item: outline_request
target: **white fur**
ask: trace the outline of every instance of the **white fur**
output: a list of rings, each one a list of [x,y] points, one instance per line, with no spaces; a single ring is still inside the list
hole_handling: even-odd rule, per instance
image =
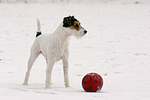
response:
[[[43,54],[43,55],[45,58],[47,63],[46,76],[46,81],[45,88],[51,88],[51,80],[52,70],[55,62],[61,60],[63,61],[64,78],[65,86],[67,87],[71,86],[69,84],[68,69],[69,65],[68,63],[69,53],[68,40],[69,36],[73,35],[78,38],[79,38],[86,34],[84,33],[85,29],[81,27],[80,26],[80,30],[78,31],[74,29],[74,30],[69,29],[71,28],[67,28],[63,27],[63,23],[62,22],[53,34],[44,34],[36,38],[31,48],[31,52],[30,57],[28,63],[28,69],[26,73],[25,79],[23,85],[28,85],[28,81],[30,73],[31,68],[35,60],[39,55],[39,54]],[[38,27],[37,31],[41,31],[40,28],[40,23],[38,18],[37,23]]]

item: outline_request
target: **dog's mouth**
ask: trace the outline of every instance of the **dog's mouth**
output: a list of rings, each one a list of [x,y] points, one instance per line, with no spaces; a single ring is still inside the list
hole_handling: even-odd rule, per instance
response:
[[[78,39],[80,39],[88,32],[86,30],[82,30],[78,31],[76,34],[72,34]]]

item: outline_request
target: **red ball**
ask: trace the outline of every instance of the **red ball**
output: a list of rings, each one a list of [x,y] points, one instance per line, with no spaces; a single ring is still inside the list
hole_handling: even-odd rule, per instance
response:
[[[95,73],[88,73],[87,76],[86,74],[82,80],[82,85],[83,89],[87,92],[96,92],[100,91],[103,85],[103,80],[101,76],[99,74]]]

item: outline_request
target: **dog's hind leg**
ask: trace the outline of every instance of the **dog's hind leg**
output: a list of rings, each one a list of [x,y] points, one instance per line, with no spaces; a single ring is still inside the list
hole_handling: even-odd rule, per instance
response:
[[[31,53],[28,61],[28,67],[25,78],[23,85],[28,85],[28,82],[31,69],[34,62],[38,56],[39,56],[40,52],[39,46],[35,45],[35,43],[34,43],[31,49]]]

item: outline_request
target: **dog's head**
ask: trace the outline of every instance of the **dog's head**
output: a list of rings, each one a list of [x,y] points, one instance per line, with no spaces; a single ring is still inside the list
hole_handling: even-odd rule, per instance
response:
[[[71,33],[73,35],[78,38],[82,37],[83,36],[87,33],[87,29],[86,31],[81,25],[79,21],[75,18],[73,17],[75,16],[70,16],[68,17],[64,17],[63,22],[63,27],[65,27],[67,32]]]

